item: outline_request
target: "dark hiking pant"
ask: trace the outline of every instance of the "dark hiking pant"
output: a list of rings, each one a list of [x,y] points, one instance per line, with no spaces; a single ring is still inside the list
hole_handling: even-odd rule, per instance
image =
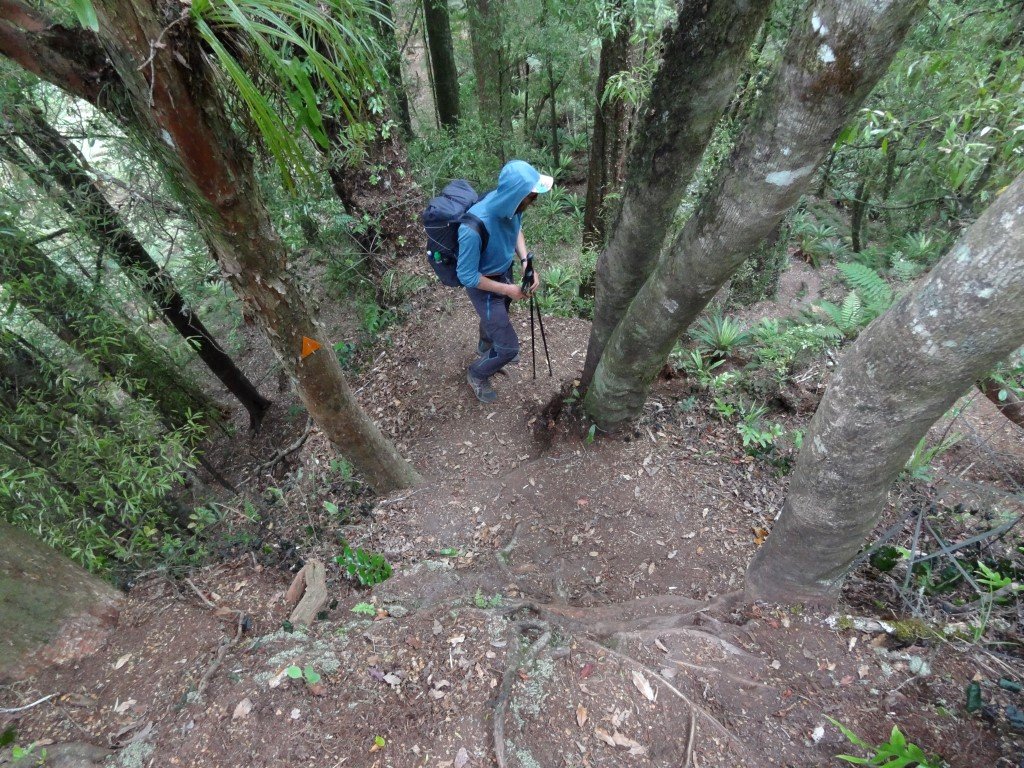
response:
[[[508,314],[511,299],[491,292],[473,288],[466,288],[467,293],[480,319],[479,327],[480,349],[488,348],[484,356],[470,367],[470,371],[475,378],[485,379],[490,377],[511,361],[519,351],[519,341]],[[512,283],[511,267],[504,275],[487,277],[500,282]]]

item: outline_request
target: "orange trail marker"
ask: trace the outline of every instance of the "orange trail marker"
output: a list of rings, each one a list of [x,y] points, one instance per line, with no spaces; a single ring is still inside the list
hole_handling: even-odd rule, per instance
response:
[[[304,359],[317,350],[321,348],[321,344],[315,340],[305,336],[302,337],[301,359]]]

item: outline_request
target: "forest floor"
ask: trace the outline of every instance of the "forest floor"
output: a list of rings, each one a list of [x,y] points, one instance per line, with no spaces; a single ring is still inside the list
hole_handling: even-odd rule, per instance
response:
[[[408,319],[372,350],[357,377],[361,402],[430,482],[423,488],[375,500],[350,479],[322,435],[314,428],[296,450],[268,465],[268,459],[306,433],[306,417],[291,392],[281,392],[260,436],[239,432],[217,444],[208,456],[260,509],[257,524],[229,497],[219,562],[181,574],[148,573],[132,585],[118,629],[103,652],[0,690],[0,707],[16,708],[56,693],[40,705],[0,717],[0,730],[15,725],[18,741],[48,749],[47,765],[91,765],[90,759],[56,763],[69,741],[100,746],[124,766],[396,766],[555,768],[563,766],[838,766],[838,753],[861,754],[828,719],[833,718],[876,745],[897,725],[914,742],[958,768],[1024,765],[1024,694],[999,688],[999,680],[1024,681],[1020,616],[994,610],[983,642],[971,642],[968,616],[938,613],[918,594],[918,621],[898,596],[902,576],[859,567],[834,611],[739,605],[728,597],[742,588],[744,569],[784,502],[787,478],[775,465],[745,454],[734,426],[720,421],[700,397],[685,409],[689,386],[681,376],[661,381],[634,431],[590,442],[567,416],[555,421],[543,407],[570,388],[582,365],[590,326],[580,319],[544,318],[554,376],[548,377],[539,338],[536,381],[532,377],[529,315],[524,304],[514,316],[523,341],[522,362],[495,380],[500,402],[488,407],[473,399],[463,378],[476,346],[476,321],[463,295],[434,286],[414,295]],[[902,523],[897,541],[907,543],[922,503],[937,499],[960,512],[944,522],[943,535],[955,542],[992,527],[992,509],[1020,515],[1024,441],[984,398],[974,397],[957,422],[969,435],[943,457],[933,483],[900,486],[881,527]],[[309,629],[287,627],[286,592],[298,567],[313,558],[326,562],[331,603]],[[343,542],[383,554],[394,567],[394,577],[372,588],[359,588],[334,564]],[[747,310],[747,318],[789,314],[823,290],[811,271],[797,265],[785,277],[782,299]],[[806,424],[825,385],[827,362],[801,385],[796,411],[772,414],[789,429]],[[262,376],[273,362],[255,330],[246,328],[250,372]],[[289,666],[308,667],[322,679],[312,684],[284,673]],[[968,714],[965,690],[977,681],[983,707]],[[332,337],[347,338],[345,322],[322,311]]]

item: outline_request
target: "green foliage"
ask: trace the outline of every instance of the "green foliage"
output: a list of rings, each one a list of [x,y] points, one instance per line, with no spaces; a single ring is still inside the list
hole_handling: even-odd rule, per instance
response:
[[[797,365],[808,360],[822,351],[839,343],[843,337],[842,331],[836,326],[814,322],[789,321],[784,323],[773,319],[766,319],[752,330],[752,353],[756,365],[771,371],[777,378],[782,379],[789,375]]]
[[[837,758],[853,764],[875,766],[886,768],[911,768],[916,765],[920,768],[941,768],[942,760],[934,761],[926,755],[920,747],[907,741],[897,726],[893,726],[889,740],[876,746],[870,745],[846,727],[831,717],[826,718],[854,745],[869,753],[869,757],[858,757],[844,754],[836,755]]]
[[[359,615],[363,615],[373,617],[377,615],[377,609],[371,603],[361,602],[354,605],[351,609],[351,611]]]
[[[941,442],[929,447],[927,443],[927,435],[921,438],[908,460],[903,471],[903,476],[910,480],[924,482],[931,482],[933,478],[933,463],[937,458],[951,449],[960,441],[962,435],[954,434],[944,438]]]
[[[762,405],[756,405],[750,408],[741,408],[741,418],[736,427],[741,437],[743,446],[750,454],[757,455],[770,450],[785,431],[778,423],[765,423],[763,418],[767,413],[767,409]]]
[[[723,359],[728,357],[749,342],[749,336],[746,330],[735,321],[729,318],[722,316],[720,312],[715,312],[711,317],[701,317],[694,329],[690,331],[690,335],[698,342],[702,350],[710,353],[714,358]]]
[[[838,268],[847,282],[855,289],[862,299],[866,311],[872,318],[885,311],[891,304],[893,300],[893,291],[886,281],[874,270],[862,264],[855,262],[837,264]]]
[[[335,561],[342,567],[348,577],[363,586],[372,586],[387,580],[392,574],[392,568],[383,555],[371,552],[361,548],[354,549],[346,544],[341,555],[336,557]]]
[[[474,604],[477,608],[484,609],[496,608],[501,606],[503,600],[502,595],[498,594],[489,597],[483,594],[481,590],[478,588],[473,598]]]
[[[195,421],[166,432],[153,417],[144,399],[119,402],[115,388],[85,381],[65,370],[52,370],[47,391],[22,390],[17,401],[9,408],[0,402],[0,510],[7,521],[34,534],[92,571],[105,572],[115,568],[143,568],[158,563],[168,564],[198,555],[203,547],[196,537],[219,516],[211,510],[195,509],[185,525],[170,499],[194,463],[193,450],[204,429]]]
[[[359,124],[360,98],[373,81],[373,63],[380,53],[369,26],[369,19],[383,20],[374,6],[364,0],[329,0],[329,12],[306,0],[196,0],[190,5],[193,24],[241,99],[288,186],[294,185],[293,172],[311,173],[297,135],[304,131],[324,149],[331,145],[321,116],[324,105],[321,91],[330,94],[329,109],[336,110],[350,124]],[[259,60],[259,68],[251,68],[252,60]],[[284,98],[273,98],[270,93],[277,93]]]
[[[296,665],[291,665],[284,670],[290,679],[296,680],[303,679],[308,686],[315,685],[321,681],[321,676],[310,664],[302,668]]]
[[[797,239],[799,252],[805,259],[815,267],[820,266],[825,257],[833,255],[844,250],[838,243],[839,233],[835,226],[826,222],[821,222],[814,216],[804,211],[799,211],[791,217],[791,235]]]

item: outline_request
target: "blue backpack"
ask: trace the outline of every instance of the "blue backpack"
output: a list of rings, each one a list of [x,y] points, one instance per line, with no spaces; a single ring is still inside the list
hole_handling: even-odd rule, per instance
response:
[[[427,259],[442,284],[458,288],[461,284],[457,276],[457,267],[459,246],[458,239],[458,226],[464,223],[478,233],[481,239],[481,252],[487,248],[488,232],[482,221],[467,210],[481,198],[466,180],[456,180],[447,185],[440,195],[430,200],[421,217],[427,234]]]

